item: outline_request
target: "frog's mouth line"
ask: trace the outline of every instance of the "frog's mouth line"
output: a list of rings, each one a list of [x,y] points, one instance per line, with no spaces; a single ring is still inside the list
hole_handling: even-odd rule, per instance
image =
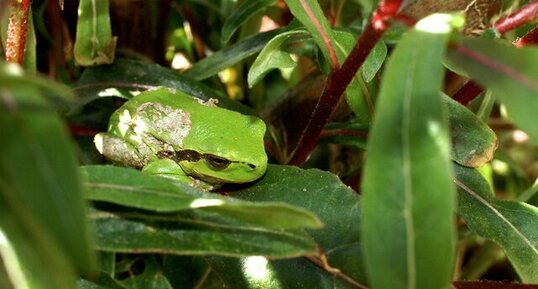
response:
[[[201,159],[205,159],[212,168],[216,170],[222,170],[227,168],[230,164],[235,163],[240,163],[244,164],[248,166],[252,169],[256,169],[256,166],[252,164],[236,161],[232,161],[210,154],[202,154],[197,152],[193,150],[186,150],[174,151],[162,150],[157,153],[157,156],[161,159],[167,158],[171,159],[177,163],[184,161],[193,162],[197,162],[201,160]]]

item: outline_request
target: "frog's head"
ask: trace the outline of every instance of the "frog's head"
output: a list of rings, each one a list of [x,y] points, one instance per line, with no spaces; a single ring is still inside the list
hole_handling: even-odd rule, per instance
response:
[[[191,114],[193,124],[199,123],[203,124],[203,129],[192,129],[188,136],[184,139],[184,148],[176,153],[176,158],[185,173],[209,183],[244,183],[253,181],[259,178],[265,173],[267,166],[267,156],[265,152],[263,141],[266,127],[263,121],[257,117],[240,114],[236,112],[219,108],[206,107],[211,112],[206,112],[202,115]]]

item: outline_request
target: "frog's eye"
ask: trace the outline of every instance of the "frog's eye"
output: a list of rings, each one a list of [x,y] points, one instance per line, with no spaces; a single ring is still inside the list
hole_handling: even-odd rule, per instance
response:
[[[224,169],[230,165],[231,161],[228,160],[223,158],[208,154],[204,154],[205,158],[210,165],[212,167],[215,169],[220,170]]]
[[[176,151],[175,154],[175,160],[179,162],[180,161],[184,161],[195,162],[199,161],[202,157],[203,156],[199,153],[193,150],[182,150],[180,151]]]

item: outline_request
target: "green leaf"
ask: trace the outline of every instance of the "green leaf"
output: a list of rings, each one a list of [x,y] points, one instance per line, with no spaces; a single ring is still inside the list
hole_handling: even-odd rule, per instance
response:
[[[231,37],[238,28],[251,16],[261,11],[267,7],[275,3],[277,0],[246,0],[228,17],[223,26],[221,36],[224,42],[228,42]]]
[[[73,269],[72,264],[67,258],[63,248],[59,247],[46,230],[37,221],[33,216],[9,207],[4,195],[0,195],[0,235],[2,242],[0,242],[0,256],[11,278],[11,282],[14,287],[3,287],[1,288],[30,289],[47,289],[51,288],[64,289],[71,289],[75,283],[75,273]],[[0,187],[3,192],[7,191],[5,181],[0,178]],[[7,279],[0,281],[1,284],[9,281],[9,277]]]
[[[538,49],[534,47],[528,47],[516,48],[508,43],[502,43],[498,40],[462,38],[448,51],[448,57],[452,65],[464,71],[473,79],[492,91],[496,98],[505,105],[509,116],[518,126],[529,134],[533,142],[538,143],[538,127],[536,123],[535,113],[538,109],[538,71],[533,64],[538,62]]]
[[[452,142],[452,160],[464,166],[473,167],[480,167],[493,159],[494,153],[498,145],[498,140],[493,130],[473,113],[464,106],[455,101],[449,97],[443,94],[441,99],[448,110]]]
[[[305,27],[309,31],[317,45],[321,50],[326,61],[332,63],[332,70],[339,68],[339,66],[336,49],[333,45],[335,42],[332,30],[317,0],[285,0],[286,3],[291,12]]]
[[[291,205],[301,207],[316,214],[324,224],[324,228],[316,230],[308,230],[308,232],[328,255],[349,244],[360,244],[360,211],[361,199],[359,195],[341,182],[336,175],[315,169],[305,170],[291,166],[269,165],[266,175],[253,186],[239,191],[230,192],[231,196],[249,201],[264,202],[268,201],[275,202],[285,202]],[[328,286],[335,278],[312,269],[312,264],[307,260],[299,260],[295,261],[289,260],[289,262],[281,262],[282,273],[289,272],[286,278],[289,278],[288,282],[296,282],[291,288],[297,288],[301,282],[320,282]],[[333,268],[346,272],[350,271],[346,266],[350,263],[361,262],[362,258],[360,250],[351,251],[347,257],[351,261],[341,258],[334,258],[330,264]],[[365,276],[365,272],[360,267],[355,267],[351,273],[353,277]],[[292,276],[306,276],[296,281]],[[337,288],[344,288],[339,280]],[[365,280],[358,279],[354,281],[365,283]],[[306,286],[302,288],[319,288],[314,285],[310,287]]]
[[[94,256],[90,249],[92,244],[88,231],[85,215],[85,205],[82,198],[78,174],[76,170],[76,161],[73,148],[64,126],[58,117],[46,104],[42,97],[31,84],[24,88],[20,87],[8,88],[0,92],[0,130],[2,134],[0,145],[0,197],[4,206],[22,221],[18,237],[26,236],[27,240],[17,240],[21,243],[37,245],[41,240],[39,236],[43,235],[43,239],[50,238],[46,246],[57,248],[58,258],[66,258],[68,264],[86,272],[94,267]],[[43,246],[26,249],[30,251],[43,250]]]
[[[448,37],[446,33],[429,33],[415,28],[404,35],[392,54],[385,71],[377,106],[375,121],[369,134],[367,156],[362,186],[363,198],[363,239],[365,259],[372,288],[444,288],[448,286],[452,272],[455,234],[453,212],[455,208],[449,150],[448,125],[439,93],[443,78],[441,61]],[[424,27],[427,22],[431,25],[446,24],[435,21],[438,14],[417,23],[417,27]]]
[[[361,68],[361,72],[363,77],[366,82],[371,82],[379,70],[382,66],[386,58],[387,54],[387,47],[384,41],[379,41],[374,47],[366,59]]]
[[[78,14],[76,38],[74,48],[74,55],[76,63],[82,66],[92,66],[104,64],[108,64],[113,63],[116,44],[116,37],[112,37],[109,13],[109,4],[108,0],[80,0],[78,10]]]
[[[270,31],[255,34],[244,39],[233,45],[218,51],[196,63],[188,70],[184,74],[196,80],[202,80],[210,77],[231,66],[232,66],[262,50],[273,37],[285,31],[285,28],[281,28]]]
[[[476,170],[455,165],[455,182],[458,189],[458,212],[468,226],[479,235],[495,242],[502,248],[524,283],[538,283],[538,225],[538,208],[522,202],[498,200],[494,197],[489,185]]]
[[[280,49],[284,42],[290,38],[296,36],[307,35],[308,33],[304,30],[294,30],[282,33],[270,40],[260,53],[250,68],[248,75],[248,81],[249,87],[252,87],[260,81],[267,73],[276,68],[292,68],[296,66],[296,63],[288,52],[283,51]]]
[[[235,256],[258,255],[268,256],[274,258],[285,258],[306,255],[314,255],[317,251],[316,244],[305,234],[300,232],[263,230],[259,228],[242,227],[212,222],[187,214],[183,217],[176,216],[167,218],[136,215],[130,215],[112,214],[104,212],[97,212],[92,215],[97,238],[97,248],[104,251],[108,251],[128,253],[161,253],[185,255],[212,255]]]
[[[73,93],[69,87],[59,83],[53,82],[41,76],[25,73],[19,65],[2,61],[0,61],[0,87],[19,88],[26,88],[29,86],[35,87],[37,89],[53,94],[53,96],[63,100],[69,100],[73,99]]]
[[[203,284],[210,288],[258,289],[275,288],[298,289],[310,288],[321,289],[352,289],[361,288],[345,281],[326,271],[304,258],[298,258],[287,260],[269,260],[260,256],[253,256],[239,259],[222,257],[209,257],[205,259],[211,269],[210,274]]]
[[[188,185],[178,184],[162,178],[146,175],[136,170],[111,166],[86,166],[81,168],[82,173],[85,177],[84,187],[86,188],[86,197],[91,200],[108,202],[134,208],[167,213],[176,212],[184,210],[198,210],[211,213],[241,221],[248,224],[269,228],[283,229],[298,228],[318,228],[322,225],[315,215],[303,209],[291,206],[284,203],[255,203],[236,200],[215,194],[198,191]]]
[[[82,105],[101,97],[119,97],[127,99],[131,98],[138,92],[157,87],[163,86],[179,90],[198,98],[206,100],[214,98],[219,100],[219,106],[238,111],[245,114],[255,114],[251,109],[234,101],[217,91],[199,82],[184,76],[178,74],[171,70],[156,64],[127,58],[117,58],[112,65],[91,67],[84,70],[74,89],[83,100],[75,109]]]

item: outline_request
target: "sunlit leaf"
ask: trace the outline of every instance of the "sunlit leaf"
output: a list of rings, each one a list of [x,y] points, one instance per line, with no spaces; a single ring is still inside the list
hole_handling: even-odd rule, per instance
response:
[[[335,41],[332,30],[317,0],[286,0],[285,2],[293,15],[301,22],[310,33],[321,51],[326,61],[332,63],[332,69],[337,69],[339,66],[336,49],[334,46]]]
[[[324,252],[330,254],[337,251],[341,246],[349,244],[361,244],[360,237],[360,213],[361,197],[341,182],[336,175],[315,169],[305,170],[291,166],[269,165],[266,175],[253,186],[243,190],[231,192],[231,196],[250,201],[268,201],[285,202],[291,205],[302,207],[316,214],[324,224],[324,228],[308,231]],[[312,268],[309,260],[290,260],[271,265],[282,274],[289,272],[283,278],[294,288],[308,279],[317,280],[324,284],[329,280],[333,280],[324,274],[317,274],[305,268]],[[331,266],[346,272],[348,271],[347,265],[351,263],[356,264],[362,260],[362,252],[355,250],[350,250],[347,256],[350,260],[339,258],[332,259]],[[365,276],[365,272],[357,266],[351,273],[353,277]],[[302,275],[307,277],[298,281],[292,276]],[[343,284],[338,281],[338,288],[347,288]],[[365,280],[358,279],[357,282],[364,282]]]
[[[296,66],[296,63],[288,52],[282,51],[281,48],[285,41],[294,36],[307,34],[307,32],[303,30],[293,30],[279,34],[269,41],[257,57],[250,69],[248,75],[248,79],[249,87],[253,87],[257,83],[269,72],[273,69],[278,68],[292,68]]]
[[[109,64],[113,62],[114,58],[116,43],[116,38],[112,36],[109,13],[109,4],[108,0],[80,0],[79,4],[76,37],[74,48],[74,56],[77,64],[84,66],[91,66],[103,64]]]

